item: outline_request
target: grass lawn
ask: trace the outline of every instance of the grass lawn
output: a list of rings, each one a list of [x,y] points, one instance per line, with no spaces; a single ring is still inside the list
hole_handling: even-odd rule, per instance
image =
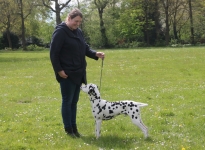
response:
[[[187,48],[163,48],[145,49],[103,50],[106,55],[102,72],[101,98],[111,101],[126,100],[133,100],[149,104],[141,109],[141,114],[143,122],[149,129],[149,138],[145,139],[141,130],[133,124],[128,116],[121,115],[109,121],[102,122],[101,137],[97,140],[95,139],[94,128],[94,120],[91,112],[91,108],[88,95],[81,91],[78,107],[78,115],[77,119],[79,131],[85,136],[78,139],[72,139],[64,133],[61,117],[61,100],[59,86],[55,79],[49,58],[49,51],[36,52],[8,51],[0,51],[0,149],[5,150],[77,150],[145,150],[205,150],[205,143],[204,145],[205,132],[205,47],[191,47]],[[88,67],[87,72],[88,83],[100,84],[101,60],[96,61],[87,58]]]

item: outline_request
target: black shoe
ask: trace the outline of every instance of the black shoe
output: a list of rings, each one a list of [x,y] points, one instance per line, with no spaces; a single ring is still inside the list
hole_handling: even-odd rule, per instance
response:
[[[66,131],[66,134],[73,138],[76,138],[76,135],[73,133],[67,133]]]
[[[80,138],[82,135],[77,131],[78,132],[74,132],[74,135],[78,138]]]
[[[82,135],[78,132],[77,127],[75,124],[73,127],[73,132],[76,137],[80,138]]]
[[[76,138],[76,135],[74,133],[72,128],[65,128],[65,130],[66,134],[73,138]]]

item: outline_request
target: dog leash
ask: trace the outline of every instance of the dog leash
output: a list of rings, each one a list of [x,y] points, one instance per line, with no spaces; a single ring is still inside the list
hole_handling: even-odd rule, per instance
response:
[[[100,79],[100,83],[99,90],[100,92],[101,86],[102,74],[103,67],[103,63],[104,59],[102,59],[101,70]]]

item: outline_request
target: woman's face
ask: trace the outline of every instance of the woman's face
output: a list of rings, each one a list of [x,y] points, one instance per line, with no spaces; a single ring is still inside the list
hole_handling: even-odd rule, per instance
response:
[[[69,17],[68,18],[68,25],[71,30],[73,30],[77,29],[80,25],[82,21],[82,18],[80,16],[76,16],[76,17],[72,19]]]

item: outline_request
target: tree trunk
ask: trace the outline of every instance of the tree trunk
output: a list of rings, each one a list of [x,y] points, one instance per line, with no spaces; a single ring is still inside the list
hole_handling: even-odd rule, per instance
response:
[[[174,37],[177,41],[178,39],[177,28],[176,21],[174,21],[173,24],[173,29]]]
[[[12,44],[10,33],[11,19],[11,15],[8,15],[7,18],[8,20],[6,30],[7,39],[9,44],[9,48],[13,49]]]
[[[20,0],[20,5],[19,3],[20,7],[19,5],[20,9],[20,13],[21,21],[22,26],[21,24],[22,36],[21,34],[22,44],[23,50],[24,50],[28,49],[26,47],[25,31],[24,17],[23,8],[22,0]]]
[[[164,6],[165,10],[165,14],[166,18],[165,19],[166,29],[165,34],[166,44],[168,47],[170,38],[169,32],[170,28],[169,30],[169,5],[167,0],[166,3],[164,4],[165,8]]]
[[[191,44],[195,44],[194,37],[194,29],[193,22],[192,9],[191,0],[187,1],[189,2],[189,9],[190,21],[190,25],[191,39]]]
[[[60,24],[62,22],[61,18],[61,14],[60,14],[62,9],[69,6],[67,5],[72,1],[70,0],[63,0],[64,3],[61,2],[63,1],[57,0],[42,0],[43,5],[48,8],[55,13],[56,19],[56,25]],[[55,8],[54,10],[51,6],[51,3],[49,3],[53,1],[55,4]]]
[[[148,20],[148,0],[145,0],[145,8],[144,6],[145,10],[145,33],[146,41],[147,45],[150,45],[149,36],[149,30],[148,25],[149,27]]]
[[[9,44],[9,48],[14,49],[12,47],[12,43],[10,35],[10,33],[9,29],[6,29],[6,33],[8,42]]]
[[[55,6],[56,14],[55,12],[56,18],[56,23],[57,25],[61,23],[62,22],[60,14],[61,10],[60,5],[59,6],[58,2],[55,2]]]
[[[159,10],[159,4],[158,0],[155,0],[155,7],[154,5],[155,10],[154,15],[154,19],[156,31],[156,40],[154,41],[159,41],[160,29],[160,20],[159,22],[160,18],[159,20],[160,15]]]
[[[100,29],[102,40],[102,45],[103,47],[107,47],[108,45],[108,40],[106,34],[106,30],[104,26],[104,23],[102,15],[103,17],[103,9],[98,8],[99,15],[100,21]]]
[[[102,47],[109,47],[108,40],[106,34],[106,30],[104,26],[103,15],[103,11],[105,7],[106,7],[109,2],[109,0],[103,1],[98,0],[94,0],[94,2],[97,7],[99,15],[100,21],[100,29],[102,41]]]

